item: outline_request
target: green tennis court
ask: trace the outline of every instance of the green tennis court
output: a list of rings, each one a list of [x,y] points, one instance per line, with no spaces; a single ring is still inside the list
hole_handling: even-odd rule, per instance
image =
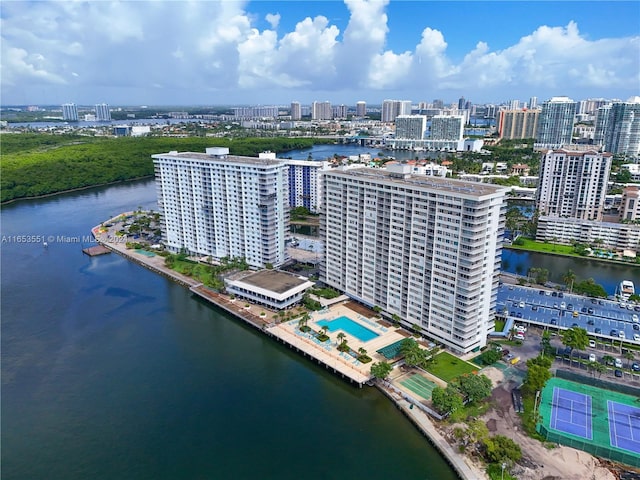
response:
[[[536,428],[549,441],[564,444],[590,453],[634,466],[640,466],[640,439],[638,435],[640,428],[636,420],[640,415],[639,399],[633,396],[559,378],[552,378],[547,383],[542,392],[539,408],[540,422]]]
[[[423,398],[430,401],[433,389],[437,386],[435,383],[429,380],[418,374],[413,374],[413,375],[404,380],[400,381],[400,384]]]

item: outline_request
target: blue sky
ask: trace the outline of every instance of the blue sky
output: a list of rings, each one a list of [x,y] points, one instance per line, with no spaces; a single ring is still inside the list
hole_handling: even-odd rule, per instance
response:
[[[150,105],[286,104],[295,99],[304,103],[321,100],[354,105],[360,99],[374,105],[386,98],[411,99],[414,103],[441,98],[450,103],[462,95],[476,103],[494,103],[537,96],[540,101],[555,95],[567,95],[577,100],[590,97],[622,98],[640,94],[640,2],[554,2],[374,1],[370,0],[247,2],[223,1],[18,1],[3,0],[1,12],[1,104],[76,104]]]

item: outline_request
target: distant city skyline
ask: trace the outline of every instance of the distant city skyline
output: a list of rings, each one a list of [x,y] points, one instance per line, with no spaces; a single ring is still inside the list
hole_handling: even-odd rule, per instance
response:
[[[113,105],[287,105],[295,101],[308,106],[314,101],[353,105],[359,100],[376,105],[389,98],[426,102],[439,98],[452,103],[463,97],[474,104],[499,103],[514,99],[525,101],[535,95],[541,102],[555,96],[568,96],[576,100],[594,97],[625,99],[638,94],[640,87],[640,5],[636,2],[463,2],[369,1],[313,2],[292,1],[98,2],[43,1],[39,2],[4,2],[0,15],[2,22],[0,68],[2,105],[59,104],[93,105],[104,102]]]

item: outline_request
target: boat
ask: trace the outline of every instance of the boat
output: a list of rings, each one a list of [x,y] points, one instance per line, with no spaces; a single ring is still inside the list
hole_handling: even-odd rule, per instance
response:
[[[631,296],[635,294],[635,287],[633,282],[629,280],[623,280],[619,285],[617,295],[624,300],[628,300]]]

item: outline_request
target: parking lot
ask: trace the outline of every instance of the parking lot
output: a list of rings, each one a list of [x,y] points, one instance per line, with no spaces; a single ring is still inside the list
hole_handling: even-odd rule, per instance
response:
[[[500,285],[498,292],[496,309],[498,314],[513,318],[514,320],[544,327],[554,327],[560,329],[565,329],[577,326],[586,329],[590,336],[599,338],[603,341],[620,341],[629,342],[640,345],[640,305],[633,305],[625,304],[621,306],[620,302],[602,299],[597,299],[561,292],[511,285]]]

